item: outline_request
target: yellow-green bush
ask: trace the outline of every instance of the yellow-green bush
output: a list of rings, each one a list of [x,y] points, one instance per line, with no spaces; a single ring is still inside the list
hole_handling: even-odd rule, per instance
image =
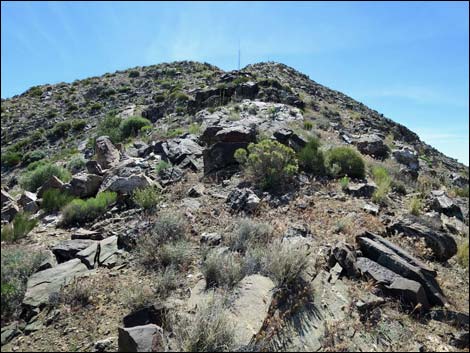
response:
[[[386,168],[379,166],[374,166],[372,169],[372,175],[374,180],[377,185],[377,189],[372,196],[372,200],[377,203],[383,203],[386,199],[387,196],[391,189],[392,180]]]
[[[25,189],[29,191],[34,192],[41,186],[49,179],[53,176],[55,176],[64,182],[68,182],[71,178],[70,172],[66,169],[55,164],[49,163],[44,164],[39,164],[35,169],[28,171],[21,176],[20,181],[20,185]]]
[[[15,215],[15,216],[12,222],[6,225],[1,228],[1,240],[8,242],[13,242],[20,239],[25,237],[36,225],[38,221],[30,218],[30,214],[26,213],[19,213]]]
[[[109,206],[116,201],[117,195],[115,192],[101,192],[96,197],[85,200],[79,199],[74,199],[63,208],[62,213],[63,218],[61,222],[65,225],[80,224],[94,219],[105,213]]]
[[[326,158],[326,165],[330,174],[335,177],[339,177],[348,176],[352,178],[365,178],[365,165],[361,155],[355,150],[349,147],[335,147],[328,151]]]
[[[298,171],[298,162],[294,150],[276,141],[266,139],[258,143],[250,143],[247,149],[238,149],[235,153],[234,157],[242,166],[247,176],[264,189],[271,189],[285,186]]]

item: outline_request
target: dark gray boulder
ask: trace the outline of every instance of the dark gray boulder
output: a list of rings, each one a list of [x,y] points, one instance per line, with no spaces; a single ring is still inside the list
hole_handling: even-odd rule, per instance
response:
[[[428,247],[432,250],[435,257],[441,261],[446,261],[457,253],[457,246],[456,242],[452,236],[439,230],[432,229],[417,218],[409,216],[398,219],[387,226],[387,233],[390,234],[400,233],[406,236],[413,237],[423,238],[427,247]]]

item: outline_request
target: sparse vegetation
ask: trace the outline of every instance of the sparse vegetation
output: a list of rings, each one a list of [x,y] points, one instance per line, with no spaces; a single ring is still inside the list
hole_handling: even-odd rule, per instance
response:
[[[1,257],[1,322],[2,326],[17,318],[20,312],[22,302],[26,288],[27,279],[35,272],[44,259],[44,255],[42,253],[17,247],[6,247],[2,246]]]
[[[82,155],[76,155],[71,158],[67,164],[67,168],[70,172],[74,174],[79,172],[85,170],[86,162]]]
[[[148,211],[155,210],[161,199],[161,193],[156,187],[150,186],[149,187],[137,189],[134,192],[132,196],[133,201],[141,208]]]
[[[271,140],[263,140],[256,144],[250,143],[247,149],[238,149],[235,153],[235,158],[242,166],[246,176],[250,178],[264,189],[284,188],[298,170],[298,164],[294,150],[275,141]]]
[[[234,232],[230,235],[228,240],[230,248],[234,251],[245,252],[247,249],[249,247],[256,244],[267,244],[272,236],[273,230],[271,226],[267,224],[263,223],[256,222],[249,219],[241,219],[238,223]]]
[[[231,253],[221,253],[216,250],[213,250],[207,254],[202,266],[202,272],[204,275],[206,282],[207,288],[214,287],[233,288],[245,276],[244,265],[240,257]]]
[[[214,295],[202,306],[197,308],[194,316],[190,317],[174,317],[172,320],[172,327],[175,333],[177,347],[179,351],[192,352],[228,352],[234,350],[235,334],[234,328],[232,324],[225,313],[224,299]]]
[[[409,207],[409,211],[412,215],[417,216],[419,216],[423,207],[421,198],[419,196],[415,196],[410,200]]]
[[[21,212],[16,214],[12,222],[2,226],[1,233],[1,240],[7,242],[14,242],[25,237],[37,224],[37,219],[32,219],[30,214]]]
[[[460,265],[467,268],[469,267],[469,241],[467,240],[462,242],[458,245],[457,260]]]
[[[382,204],[384,203],[390,190],[391,190],[392,180],[388,172],[384,167],[378,166],[373,166],[372,171],[373,179],[377,185],[377,189],[372,196],[372,200],[377,203]]]
[[[64,207],[62,211],[62,222],[64,225],[81,224],[95,219],[105,213],[109,206],[116,201],[117,194],[113,192],[101,192],[96,197],[85,200],[77,199],[73,200]]]

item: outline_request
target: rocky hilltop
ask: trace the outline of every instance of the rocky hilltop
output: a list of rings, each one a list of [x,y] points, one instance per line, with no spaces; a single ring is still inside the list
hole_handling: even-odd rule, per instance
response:
[[[469,308],[468,245],[468,168],[421,141],[414,132],[349,97],[321,85],[286,65],[270,62],[250,65],[238,71],[225,72],[206,63],[184,61],[130,69],[70,83],[37,86],[1,102],[2,236],[1,251],[2,351],[449,351],[468,350]]]

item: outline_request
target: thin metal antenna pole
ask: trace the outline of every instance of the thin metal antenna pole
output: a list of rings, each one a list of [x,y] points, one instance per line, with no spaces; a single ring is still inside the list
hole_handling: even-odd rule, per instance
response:
[[[241,54],[240,45],[240,38],[238,44],[239,44],[238,53],[238,70],[240,70],[240,58]]]

